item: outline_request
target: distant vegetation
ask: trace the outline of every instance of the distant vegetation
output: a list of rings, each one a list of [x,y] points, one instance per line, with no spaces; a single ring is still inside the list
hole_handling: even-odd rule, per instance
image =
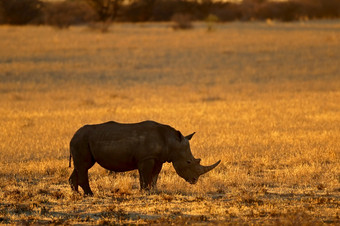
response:
[[[232,21],[237,20],[242,21],[270,19],[284,21],[293,21],[303,19],[336,18],[340,18],[340,0],[292,0],[281,2],[275,2],[267,0],[244,0],[240,3],[236,3],[208,0],[204,0],[200,1],[196,0],[191,1],[185,0],[134,0],[130,1],[122,0],[69,0],[58,2],[48,2],[40,0],[0,0],[0,24],[13,24],[17,25],[32,24],[48,24],[62,28],[67,27],[72,24],[80,24],[94,22],[128,21],[132,22],[149,21],[170,21],[174,18],[179,18],[179,15],[186,15],[193,20],[205,20],[209,15],[213,15],[217,17],[219,21]]]

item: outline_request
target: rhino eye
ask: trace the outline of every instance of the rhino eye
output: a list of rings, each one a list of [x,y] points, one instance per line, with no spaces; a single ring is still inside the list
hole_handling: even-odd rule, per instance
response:
[[[191,160],[187,160],[187,163],[190,164],[191,162]]]

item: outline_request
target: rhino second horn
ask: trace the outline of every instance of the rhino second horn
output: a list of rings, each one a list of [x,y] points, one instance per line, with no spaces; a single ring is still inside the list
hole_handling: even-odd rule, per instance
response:
[[[201,175],[206,173],[210,171],[216,167],[221,161],[220,159],[219,162],[218,160],[215,164],[208,166],[201,166]]]

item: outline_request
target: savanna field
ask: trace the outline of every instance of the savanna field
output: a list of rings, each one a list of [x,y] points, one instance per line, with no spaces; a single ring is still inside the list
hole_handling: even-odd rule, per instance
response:
[[[197,23],[193,30],[175,31],[166,23],[114,24],[106,34],[83,26],[71,27],[65,31],[43,26],[0,26],[0,223],[23,224],[37,223],[56,224],[192,224],[245,224],[340,224],[340,22],[335,20],[288,23],[268,22],[227,23],[215,25],[214,30],[208,33],[205,23]],[[133,122],[152,120],[171,125],[185,135],[196,132],[191,142],[191,149],[195,158],[202,158],[203,166],[222,160],[218,167],[201,177],[196,185],[190,185],[177,175],[171,163],[165,163],[161,172],[157,191],[140,192],[138,172],[112,173],[96,165],[89,171],[90,184],[95,196],[88,197],[72,192],[68,180],[73,168],[69,168],[69,142],[76,130],[85,125],[110,121]]]

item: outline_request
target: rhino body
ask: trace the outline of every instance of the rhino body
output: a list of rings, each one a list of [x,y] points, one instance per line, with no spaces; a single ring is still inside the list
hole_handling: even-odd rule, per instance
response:
[[[204,166],[200,165],[200,159],[195,159],[192,154],[190,148],[189,141],[194,134],[184,137],[180,132],[169,126],[152,121],[145,121],[140,123],[128,124],[123,124],[115,122],[107,122],[102,124],[90,125],[85,125],[76,132],[70,142],[70,167],[71,165],[71,157],[73,157],[74,169],[69,179],[70,184],[73,190],[78,191],[79,185],[87,196],[93,194],[89,186],[88,171],[96,162],[104,168],[112,171],[119,172],[129,171],[138,169],[140,178],[140,189],[146,189],[155,188],[157,179],[162,167],[163,163],[168,162],[172,163],[178,175],[190,183],[193,184],[197,182],[199,176],[209,171],[217,166],[220,161],[210,166]]]

